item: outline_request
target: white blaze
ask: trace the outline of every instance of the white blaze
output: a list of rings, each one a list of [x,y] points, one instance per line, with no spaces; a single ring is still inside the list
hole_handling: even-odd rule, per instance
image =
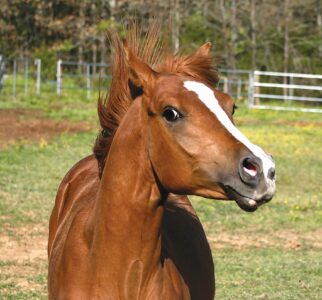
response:
[[[251,143],[234,125],[219,104],[215,96],[213,91],[205,85],[199,82],[193,81],[185,81],[184,86],[187,90],[195,92],[198,96],[201,101],[207,106],[210,111],[214,113],[217,118],[224,127],[239,141],[243,144],[257,157],[262,160],[263,168],[263,172],[266,179],[268,175],[268,170],[271,168],[275,168],[275,164],[271,159],[260,147],[256,145]]]

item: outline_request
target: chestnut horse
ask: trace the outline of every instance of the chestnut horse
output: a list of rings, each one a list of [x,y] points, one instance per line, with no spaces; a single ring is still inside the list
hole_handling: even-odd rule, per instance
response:
[[[209,54],[210,43],[205,44],[190,56],[165,55],[159,46],[158,29],[152,25],[142,42],[136,28],[130,31],[127,41],[123,43],[114,31],[111,35],[114,51],[111,88],[107,101],[99,101],[98,109],[102,130],[96,141],[93,155],[85,158],[76,164],[65,177],[60,186],[50,221],[48,250],[49,256],[48,289],[50,299],[195,299],[202,300],[213,299],[215,291],[214,268],[210,249],[201,224],[186,195],[196,195],[212,199],[232,199],[245,211],[255,211],[258,206],[270,200],[275,192],[275,166],[272,158],[259,147],[251,143],[233,124],[232,117],[234,106],[232,99],[227,95],[214,88],[219,79]]]

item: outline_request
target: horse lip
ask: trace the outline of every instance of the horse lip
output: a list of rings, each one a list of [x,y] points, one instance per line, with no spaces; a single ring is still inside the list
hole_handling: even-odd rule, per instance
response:
[[[226,192],[228,197],[232,197],[233,200],[237,203],[240,208],[248,212],[254,212],[258,207],[258,206],[262,204],[262,202],[259,202],[252,198],[241,194],[235,190],[235,189],[230,186],[224,186]]]

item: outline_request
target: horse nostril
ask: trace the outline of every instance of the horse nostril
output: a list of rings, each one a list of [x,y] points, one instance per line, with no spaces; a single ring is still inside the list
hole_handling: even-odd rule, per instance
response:
[[[270,180],[276,179],[275,178],[275,168],[270,168],[268,171],[268,175],[267,175]]]
[[[261,160],[254,156],[249,156],[241,159],[239,165],[239,173],[241,181],[247,185],[252,187],[253,188],[254,188],[258,185],[260,178],[261,173],[262,175]]]
[[[250,176],[255,177],[257,173],[257,168],[255,164],[253,164],[249,158],[247,158],[243,160],[242,164],[244,172],[245,172],[250,175]]]

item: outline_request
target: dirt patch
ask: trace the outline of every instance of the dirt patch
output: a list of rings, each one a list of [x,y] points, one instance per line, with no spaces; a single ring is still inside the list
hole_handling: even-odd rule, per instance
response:
[[[281,230],[268,234],[252,233],[242,234],[238,233],[234,234],[228,233],[222,233],[210,236],[207,237],[213,249],[220,249],[230,247],[239,249],[256,248],[263,248],[272,247],[286,249],[297,249],[306,246],[311,248],[322,249],[322,229],[318,229],[318,230],[307,232],[303,234],[289,230]],[[33,263],[39,260],[47,261],[47,229],[43,227],[29,227],[21,227],[16,229],[18,236],[9,236],[5,234],[0,234],[0,261],[15,261],[15,264],[27,262]]]
[[[13,260],[19,263],[27,261],[31,262],[40,259],[47,260],[47,233],[45,229],[41,227],[29,227],[19,227],[19,229],[16,229],[17,233],[17,236],[10,236],[5,234],[0,236],[0,260],[7,261],[11,261]]]
[[[24,227],[14,228],[15,235],[0,234],[0,263],[1,261],[0,269],[2,288],[2,294],[15,295],[16,292],[33,293],[46,295],[46,282],[47,256],[47,232],[46,228],[38,226],[30,226]]]
[[[0,233],[0,273],[3,295],[16,295],[16,293],[24,293],[29,296],[35,294],[42,298],[46,298],[47,292],[46,282],[47,266],[47,229],[42,226],[26,227],[14,228],[18,235],[18,238],[14,236],[10,236]],[[308,246],[322,248],[322,229],[318,230],[306,233],[302,236],[294,231],[279,231],[269,235],[262,236],[258,233],[248,234],[228,234],[230,233],[217,234],[213,237],[207,237],[213,250],[229,247],[240,249],[244,249],[258,247],[278,247],[290,249],[296,249],[301,247],[305,242]]]
[[[316,121],[312,122],[308,121],[295,121],[279,120],[275,120],[277,121],[272,121],[268,123],[271,125],[279,125],[297,127],[322,127],[322,122]],[[257,125],[261,125],[268,122],[269,121],[263,121],[245,120],[237,120],[236,123],[237,126],[248,125],[256,126]]]
[[[28,293],[33,292],[46,297],[47,251],[47,228],[43,226],[29,226],[16,228],[14,230],[17,235],[12,236],[5,234],[0,234],[0,271],[3,288],[2,292],[13,295],[17,291]],[[225,233],[208,236],[208,240],[213,250],[219,249],[230,248],[245,250],[252,248],[266,248],[270,247],[275,248],[297,250],[304,246],[317,249],[322,249],[322,229],[309,232],[302,235],[294,231],[284,230],[278,231],[270,234],[262,235],[258,233],[239,234]]]
[[[42,140],[46,141],[52,136],[64,133],[72,133],[89,131],[94,129],[93,126],[85,122],[74,122],[58,120],[46,119],[44,114],[41,110],[23,109],[4,109],[0,111],[0,149],[20,141],[21,142],[32,142]]]
[[[0,235],[0,260],[1,264],[0,269],[2,289],[2,294],[14,296],[16,293],[33,294],[46,296],[47,251],[46,250],[47,242],[46,235],[28,235],[23,239],[17,240],[10,236]]]
[[[284,125],[298,127],[322,127],[322,122],[317,122],[319,121],[314,122],[304,121],[285,121],[281,120],[279,121],[274,121],[273,124],[278,125]]]
[[[278,231],[268,234],[252,233],[244,234],[231,234],[225,233],[217,234],[212,236],[208,236],[208,240],[210,243],[212,248],[217,249],[221,249],[226,247],[230,247],[239,249],[254,248],[263,248],[272,247],[286,249],[298,249],[302,247],[307,246],[311,248],[322,249],[322,229],[318,230],[307,232],[303,234],[290,230],[282,230]]]

